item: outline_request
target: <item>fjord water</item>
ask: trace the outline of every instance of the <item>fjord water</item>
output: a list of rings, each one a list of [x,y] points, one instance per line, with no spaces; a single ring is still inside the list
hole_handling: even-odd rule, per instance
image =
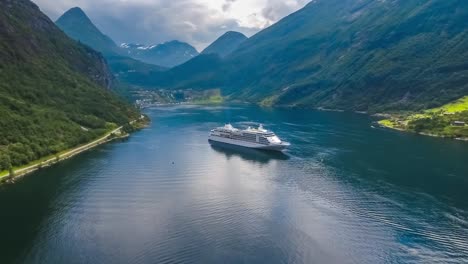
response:
[[[19,180],[16,184],[0,186],[1,237],[0,242],[0,263],[436,263],[468,263],[468,143],[406,134],[372,127],[372,120],[365,115],[297,110],[273,110],[250,107],[207,107],[181,106],[146,110],[153,121],[150,127],[133,135],[126,141],[102,146],[72,159]],[[207,141],[208,130],[229,121],[236,126],[249,126],[251,121],[261,122],[293,145],[283,154],[210,146]]]

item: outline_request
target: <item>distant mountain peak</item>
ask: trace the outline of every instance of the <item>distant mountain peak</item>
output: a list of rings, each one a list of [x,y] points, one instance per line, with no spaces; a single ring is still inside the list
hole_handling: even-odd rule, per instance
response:
[[[222,36],[241,36],[239,37],[248,38],[245,35],[239,32],[235,31],[228,31]]]
[[[83,10],[79,7],[72,7],[74,8],[70,8],[65,14],[70,13],[79,14],[87,17],[87,16]]]
[[[123,43],[119,46],[125,50],[127,55],[147,63],[153,64],[165,67],[173,67],[182,64],[195,57],[199,55],[198,51],[194,47],[187,43],[177,40],[171,40],[163,43],[150,45],[127,43]]]
[[[70,19],[79,19],[83,22],[86,22],[92,24],[94,27],[94,25],[91,20],[83,10],[79,7],[73,7],[64,13],[56,22],[57,23],[63,22]]]
[[[372,112],[402,110],[417,110],[442,105],[468,94],[467,78],[468,66],[468,1],[452,0],[408,1],[399,0],[391,1],[315,0],[296,12],[284,18],[246,40],[219,64],[203,72],[188,74],[186,70],[178,74],[170,70],[165,77],[169,88],[211,89],[220,88],[225,96],[233,100],[250,101],[267,105],[328,108]],[[226,33],[201,53],[218,53],[223,46],[223,39],[232,33]],[[207,63],[194,64],[204,56],[200,56],[190,64],[190,70],[202,69]]]
[[[56,22],[56,25],[64,31],[68,35],[74,39],[79,41],[105,54],[115,54],[119,53],[118,48],[114,41],[106,35],[101,32],[93,23],[91,20],[82,9],[78,7],[74,7],[65,12]]]
[[[239,47],[239,45],[248,39],[245,35],[239,32],[233,31],[228,31],[225,33],[205,49],[201,54],[216,54],[222,57],[226,57]]]
[[[187,44],[187,43],[177,40],[170,40],[172,41],[167,41],[162,44]]]

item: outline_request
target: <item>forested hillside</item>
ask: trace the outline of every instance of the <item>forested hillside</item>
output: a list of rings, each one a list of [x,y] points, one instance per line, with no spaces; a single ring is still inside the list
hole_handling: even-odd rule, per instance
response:
[[[283,105],[309,107],[319,107],[362,111],[411,110],[435,107],[468,95],[468,1],[458,0],[395,0],[391,1],[369,0],[317,0],[243,42],[237,50],[225,59],[222,66],[212,66],[213,75],[204,71],[201,76],[167,75],[167,79],[178,79],[168,87],[163,80],[160,86],[166,88],[181,88],[206,89],[208,83],[213,88],[222,88],[224,95],[232,99],[238,99],[270,105]]]
[[[66,33],[70,37],[103,54],[109,65],[111,71],[115,76],[119,83],[114,86],[114,90],[126,95],[129,93],[130,86],[135,85],[136,81],[147,78],[162,71],[167,70],[164,67],[153,65],[137,60],[128,56],[128,50],[118,47],[113,40],[98,29],[84,12],[81,8],[75,7],[66,12],[56,21],[56,25]]]
[[[137,72],[144,75],[149,71],[153,71],[158,67],[161,69],[173,67],[186,62],[199,54],[195,48],[187,43],[176,41],[170,41],[160,44],[148,46],[140,44],[130,44],[124,43],[118,47],[111,38],[100,31],[82,9],[78,7],[74,7],[63,14],[56,22],[57,26],[63,30],[68,36],[83,43],[105,55],[113,69],[113,63],[117,63],[116,68],[123,66],[130,69],[131,72]],[[125,62],[128,65],[124,66]]]
[[[395,129],[436,136],[468,140],[468,96],[467,96],[456,101],[438,108],[430,109],[416,113],[404,113],[393,115],[388,119],[379,121],[379,124],[385,127]]]
[[[41,13],[37,6],[28,0],[0,0],[0,171],[32,161],[44,156],[53,154],[88,141],[102,134],[110,128],[119,124],[124,124],[138,116],[138,112],[115,96],[109,89],[113,77],[109,72],[106,62],[100,54],[66,36],[48,17]]]

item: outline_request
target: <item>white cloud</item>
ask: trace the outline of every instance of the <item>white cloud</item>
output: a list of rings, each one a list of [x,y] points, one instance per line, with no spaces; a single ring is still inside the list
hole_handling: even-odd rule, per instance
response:
[[[239,31],[249,36],[274,23],[286,15],[295,11],[305,5],[308,0],[33,0],[40,8],[54,20],[71,7],[79,6],[86,12],[97,26],[117,42],[136,42],[148,44],[158,43],[175,39],[188,42],[201,50],[213,41],[227,30]]]

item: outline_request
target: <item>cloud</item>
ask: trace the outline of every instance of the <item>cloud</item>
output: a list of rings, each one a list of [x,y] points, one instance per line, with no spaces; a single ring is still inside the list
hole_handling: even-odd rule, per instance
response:
[[[150,44],[159,43],[176,39],[190,43],[201,50],[221,35],[228,30],[238,31],[250,36],[262,29],[276,22],[283,17],[305,5],[307,0],[98,0],[33,0],[51,19],[55,20],[68,9],[77,6],[82,8],[99,28],[118,43],[124,42]]]
[[[236,2],[236,0],[225,0],[224,4],[222,5],[222,9],[224,12],[228,11],[231,7],[232,3]]]
[[[284,16],[293,12],[297,10],[299,6],[303,6],[309,1],[307,0],[272,0],[274,1],[269,0],[269,5],[263,8],[262,12],[262,16],[271,23],[273,23],[279,20],[284,17]]]

